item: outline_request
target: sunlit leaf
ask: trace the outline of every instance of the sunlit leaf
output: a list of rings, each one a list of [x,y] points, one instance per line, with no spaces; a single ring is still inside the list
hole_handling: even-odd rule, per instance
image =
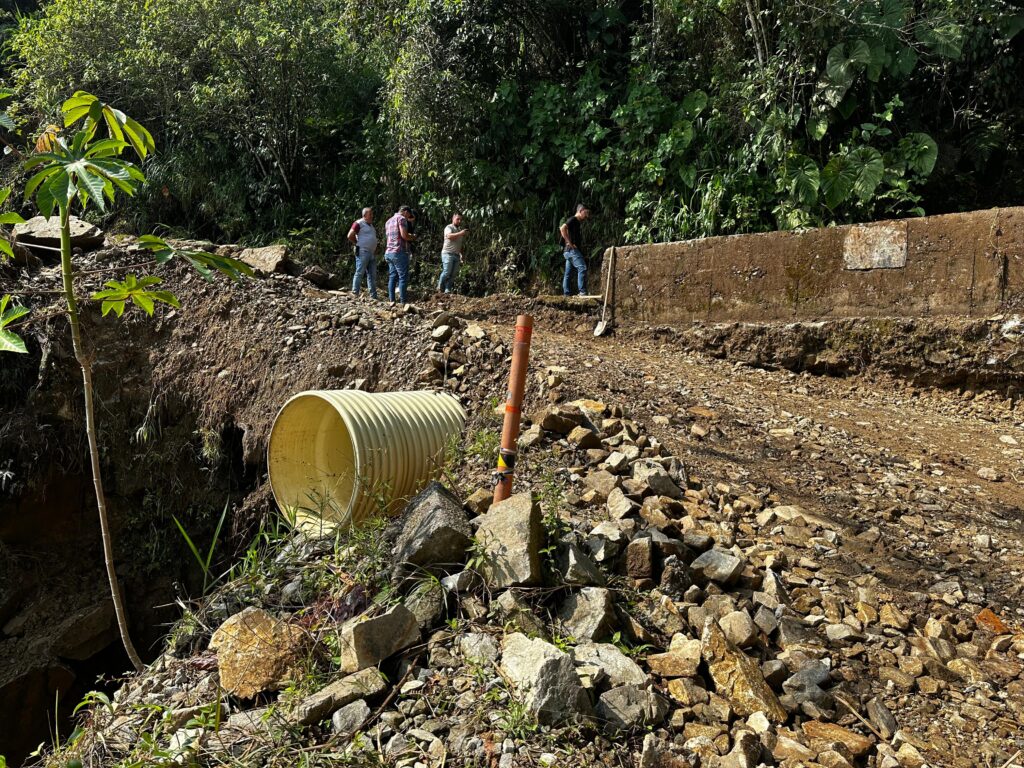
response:
[[[29,309],[18,305],[8,308],[11,299],[11,295],[3,295],[0,299],[0,352],[28,353],[24,340],[15,333],[7,328],[11,323],[29,313]]]

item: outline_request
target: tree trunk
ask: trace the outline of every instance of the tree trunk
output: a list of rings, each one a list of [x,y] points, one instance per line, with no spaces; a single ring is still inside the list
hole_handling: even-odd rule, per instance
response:
[[[83,348],[77,302],[74,295],[69,215],[68,206],[60,209],[61,237],[61,262],[64,292],[67,302],[75,356],[82,370],[86,427],[94,486],[99,516],[105,563],[118,626],[124,647],[137,672],[144,671],[144,666],[130,638],[121,591],[114,563],[113,548],[102,481],[96,432],[91,362],[86,355]]]

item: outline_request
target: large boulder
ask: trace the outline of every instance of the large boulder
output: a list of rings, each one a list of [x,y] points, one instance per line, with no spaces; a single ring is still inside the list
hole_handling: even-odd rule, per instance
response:
[[[778,724],[784,723],[788,715],[782,704],[765,680],[757,662],[745,654],[729,641],[713,617],[708,617],[705,623],[701,637],[702,655],[719,695],[726,699],[738,716],[746,717],[760,711],[771,721]]]
[[[400,604],[383,614],[375,617],[358,616],[342,625],[340,640],[340,667],[342,671],[352,673],[378,664],[385,659],[421,640],[418,619],[406,606]]]
[[[589,698],[582,686],[571,656],[541,639],[530,639],[520,633],[514,633],[504,637],[500,667],[502,672],[513,684],[517,692],[521,695],[528,710],[541,724],[552,724],[582,716],[590,715],[592,710]]]
[[[250,607],[226,620],[214,633],[209,644],[211,649],[216,650],[221,687],[242,699],[249,699],[261,692],[281,688],[298,661],[306,636],[300,627],[278,620],[262,609]]]
[[[287,245],[274,245],[260,248],[247,248],[238,253],[236,258],[254,269],[259,274],[284,273],[288,272],[289,260]]]
[[[483,551],[483,562],[480,569],[489,587],[497,589],[519,586],[538,586],[542,580],[540,553],[543,536],[540,508],[527,491],[513,496],[492,506],[488,512],[482,516],[476,537]]]
[[[13,232],[18,243],[59,248],[61,243],[60,221],[57,215],[48,219],[42,216],[36,216],[23,223],[15,225]],[[72,247],[87,250],[95,249],[103,245],[105,237],[103,232],[98,227],[71,215],[70,219],[71,243]]]
[[[393,546],[394,576],[399,578],[410,570],[435,566],[456,565],[463,563],[472,534],[472,529],[461,504],[450,492],[437,482],[432,482],[428,487],[410,501],[405,510],[401,523],[401,529]]]

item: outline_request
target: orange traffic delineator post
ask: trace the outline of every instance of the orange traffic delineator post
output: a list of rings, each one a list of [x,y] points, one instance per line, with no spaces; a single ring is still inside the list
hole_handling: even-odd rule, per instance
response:
[[[496,472],[496,482],[493,499],[494,504],[507,499],[511,494],[520,428],[522,403],[524,395],[533,327],[533,318],[529,315],[519,315],[516,320],[511,369],[505,409],[501,443]]]

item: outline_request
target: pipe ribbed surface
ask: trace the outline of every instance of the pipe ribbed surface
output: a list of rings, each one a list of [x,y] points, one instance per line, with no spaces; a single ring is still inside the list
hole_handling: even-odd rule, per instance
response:
[[[467,414],[454,396],[430,391],[381,393],[370,393],[354,390],[326,390],[301,392],[285,403],[275,419],[268,446],[269,479],[276,500],[284,515],[297,523],[360,524],[368,515],[395,512],[430,479],[439,475],[443,452],[449,440],[463,430]]]

